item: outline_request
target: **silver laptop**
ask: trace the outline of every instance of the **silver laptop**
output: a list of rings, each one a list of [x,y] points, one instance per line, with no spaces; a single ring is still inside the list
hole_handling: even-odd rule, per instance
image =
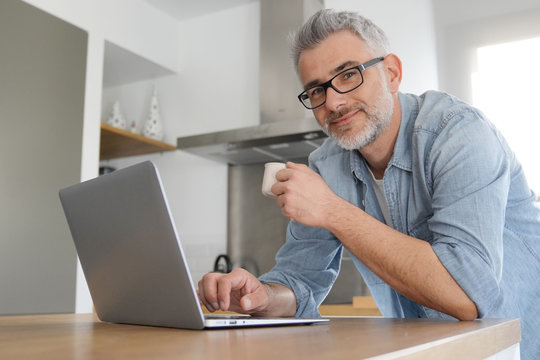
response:
[[[60,190],[59,194],[80,261],[88,284],[96,312],[100,320],[108,322],[193,329],[239,326],[256,326],[316,323],[329,320],[318,318],[311,319],[299,318],[258,318],[247,316],[215,316],[203,314],[168,205],[158,171],[152,162],[148,161]]]

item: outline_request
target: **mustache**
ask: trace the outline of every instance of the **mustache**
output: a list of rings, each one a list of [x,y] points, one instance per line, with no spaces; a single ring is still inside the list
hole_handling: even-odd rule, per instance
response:
[[[349,113],[352,112],[359,110],[364,112],[369,115],[371,113],[369,108],[366,104],[362,103],[357,103],[350,107],[344,107],[339,109],[341,110],[337,111],[333,111],[329,113],[325,120],[326,127],[327,126],[329,126],[332,122]]]

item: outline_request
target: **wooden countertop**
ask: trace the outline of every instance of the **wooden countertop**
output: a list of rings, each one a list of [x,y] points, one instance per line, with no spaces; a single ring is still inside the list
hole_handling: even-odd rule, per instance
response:
[[[520,320],[490,319],[460,322],[419,319],[360,318],[334,318],[328,323],[315,325],[218,330],[186,330],[105,323],[101,322],[92,314],[63,314],[59,315],[0,316],[0,358],[5,359],[253,359],[259,360],[280,358],[309,359],[355,359],[377,357],[383,359],[405,358],[410,359],[466,359],[484,358],[514,345],[520,341]]]

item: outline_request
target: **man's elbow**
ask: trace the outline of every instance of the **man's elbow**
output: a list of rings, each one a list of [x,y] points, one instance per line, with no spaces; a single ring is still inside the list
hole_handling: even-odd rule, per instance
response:
[[[474,320],[478,318],[478,312],[477,308],[475,304],[472,300],[468,299],[459,309],[455,317],[460,320],[463,321],[470,321]]]

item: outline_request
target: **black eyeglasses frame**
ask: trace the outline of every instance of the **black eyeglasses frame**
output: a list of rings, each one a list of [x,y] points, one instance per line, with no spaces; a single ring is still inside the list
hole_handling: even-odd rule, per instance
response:
[[[341,94],[347,93],[356,89],[361,86],[364,82],[363,72],[370,67],[375,65],[385,59],[385,57],[377,57],[362,64],[348,68],[335,75],[331,79],[324,83],[315,85],[308,88],[298,95],[299,100],[306,109],[312,110],[318,108],[326,103],[326,90],[330,87],[337,92]],[[337,77],[346,72],[353,69],[359,69],[362,80],[358,85],[353,88],[346,91],[341,91],[336,88],[332,85],[332,81]],[[302,99],[307,97],[307,92],[312,89],[317,87],[322,87],[325,94],[325,100],[320,104],[314,107],[310,107],[306,105]]]

